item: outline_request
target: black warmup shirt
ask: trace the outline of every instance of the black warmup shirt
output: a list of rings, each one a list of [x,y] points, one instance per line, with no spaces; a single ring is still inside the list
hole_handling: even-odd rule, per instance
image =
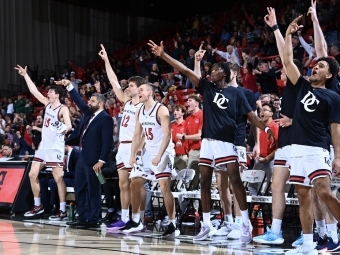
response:
[[[300,76],[295,86],[298,91],[293,123],[292,128],[292,144],[302,145],[322,148],[329,151],[330,145],[329,123],[340,123],[340,96],[330,89],[320,88],[313,88],[309,81]]]
[[[294,112],[297,98],[297,90],[290,80],[289,80],[287,76],[287,80],[286,85],[284,89],[281,101],[281,113],[291,119],[293,119]],[[282,148],[288,145],[291,145],[291,138],[292,126],[286,127],[281,127],[280,125],[279,129],[278,148]]]
[[[237,122],[237,118],[252,111],[243,92],[239,89],[230,86],[225,88],[217,88],[215,84],[205,79],[200,79],[198,91],[203,97],[203,123],[202,138],[209,138],[230,143],[234,143],[236,136]]]
[[[236,146],[241,146],[245,147],[246,130],[246,126],[248,117],[247,115],[242,115],[238,117],[237,121],[237,125],[236,136],[234,144]],[[245,96],[248,103],[252,110],[252,111],[256,111],[256,104],[255,97],[254,93],[250,90],[240,86],[238,86],[237,89],[241,90]]]

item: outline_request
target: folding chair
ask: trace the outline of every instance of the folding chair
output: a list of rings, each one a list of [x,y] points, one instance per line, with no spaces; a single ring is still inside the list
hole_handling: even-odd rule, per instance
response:
[[[265,172],[262,170],[244,170],[241,176],[241,179],[245,186],[245,188],[251,183],[260,183],[256,194],[257,198],[261,197],[265,197],[264,196],[260,196],[266,176]],[[261,205],[263,205],[264,204],[260,202],[256,202],[256,204],[260,204],[260,208],[259,210],[255,211],[253,209],[253,204],[252,197],[248,196],[246,201],[250,201],[249,208],[248,206],[249,212],[249,216],[253,215],[254,213],[254,216],[252,224],[254,223],[260,209],[262,210],[263,206],[261,208]]]

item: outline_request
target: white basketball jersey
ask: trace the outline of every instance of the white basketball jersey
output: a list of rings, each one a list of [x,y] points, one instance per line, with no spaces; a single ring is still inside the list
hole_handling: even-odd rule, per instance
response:
[[[64,135],[59,133],[58,132],[58,127],[60,126],[59,113],[60,109],[64,106],[62,104],[54,109],[51,108],[51,104],[48,104],[45,109],[44,120],[42,128],[42,138],[41,143],[39,148],[42,149],[60,149],[64,150],[65,144]]]
[[[125,141],[132,141],[136,123],[136,114],[142,105],[142,103],[139,103],[135,105],[132,104],[132,100],[130,100],[125,103],[124,108],[123,115],[121,121],[119,133],[119,140],[120,142]]]
[[[156,104],[147,111],[145,110],[145,106],[143,105],[140,110],[139,115],[139,121],[142,126],[144,134],[145,134],[145,148],[147,152],[150,152],[154,154],[158,154],[158,152],[161,146],[162,141],[164,136],[160,121],[159,120],[157,116],[159,108],[162,105],[158,103],[154,103]],[[174,148],[174,146],[171,138],[168,146],[166,150],[168,152],[173,152]]]

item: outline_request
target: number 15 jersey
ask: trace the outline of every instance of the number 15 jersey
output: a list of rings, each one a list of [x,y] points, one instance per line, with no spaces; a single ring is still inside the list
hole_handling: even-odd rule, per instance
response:
[[[145,135],[145,149],[148,154],[157,155],[161,147],[162,141],[164,136],[160,121],[158,118],[158,111],[161,106],[162,105],[156,102],[154,106],[152,106],[149,110],[145,110],[144,104],[140,109],[138,118],[141,125],[142,125],[143,131]],[[165,152],[174,153],[174,146],[171,137],[168,146]],[[169,125],[169,130],[171,135],[170,127]]]
[[[139,103],[135,105],[132,104],[132,100],[129,100],[125,103],[124,108],[123,115],[121,120],[119,132],[119,140],[120,142],[127,141],[132,141],[136,123],[136,114],[141,107],[143,103]]]
[[[39,149],[57,149],[63,151],[64,151],[65,144],[64,135],[59,133],[58,134],[57,125],[58,127],[60,121],[59,119],[59,115],[60,109],[64,106],[61,104],[57,107],[54,110],[51,105],[52,104],[48,104],[45,109],[44,120],[42,128],[42,138],[41,143],[39,147]]]

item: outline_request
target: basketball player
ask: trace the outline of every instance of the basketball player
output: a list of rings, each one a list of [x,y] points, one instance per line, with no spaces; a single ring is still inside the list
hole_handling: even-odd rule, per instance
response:
[[[164,52],[163,43],[159,46],[150,40],[148,44],[151,48],[153,54],[160,57],[176,69],[188,77],[191,81],[198,89],[203,98],[203,123],[202,142],[200,158],[201,188],[201,198],[203,214],[203,222],[200,233],[194,239],[194,241],[203,240],[212,235],[216,232],[211,223],[210,218],[211,193],[210,191],[213,169],[217,167],[223,169],[227,168],[230,180],[233,183],[234,193],[239,203],[243,220],[242,229],[240,240],[243,243],[249,243],[252,239],[252,227],[249,220],[245,190],[240,177],[239,168],[236,148],[233,144],[236,137],[237,117],[241,115],[247,115],[251,122],[256,126],[263,130],[268,134],[268,138],[274,142],[273,133],[253,112],[244,95],[239,89],[229,86],[230,76],[230,69],[226,63],[217,63],[213,66],[211,74],[212,82],[200,78],[196,73],[189,69],[180,62],[172,58]]]
[[[284,241],[281,230],[283,215],[286,207],[285,196],[285,185],[289,178],[290,171],[289,170],[290,160],[291,134],[292,130],[291,125],[295,107],[297,94],[294,86],[286,76],[283,68],[281,75],[281,79],[285,81],[286,85],[285,89],[284,89],[281,101],[281,118],[276,121],[280,126],[279,131],[278,148],[275,153],[272,182],[271,186],[272,196],[272,214],[273,216],[271,228],[267,228],[267,232],[262,235],[252,238],[256,242],[266,244],[282,244]],[[275,36],[280,57],[283,59],[283,55],[284,39],[277,25],[276,17],[274,8],[267,8],[268,13],[263,20],[272,28]],[[302,64],[295,61],[296,65],[302,69]]]
[[[138,167],[134,167],[130,175],[131,181],[131,191],[132,219],[123,230],[123,233],[129,233],[139,231],[143,228],[140,218],[139,210],[141,201],[140,190],[147,179],[154,175],[159,184],[163,197],[166,210],[170,220],[170,224],[162,236],[165,237],[175,237],[179,235],[179,231],[176,227],[174,198],[170,189],[170,184],[175,152],[171,137],[171,133],[169,112],[167,108],[154,100],[155,88],[151,83],[145,83],[140,86],[138,91],[139,99],[143,104],[142,108],[137,112],[136,125],[132,145],[130,165],[134,165],[138,162]],[[143,132],[145,136],[145,151],[140,160],[136,160],[136,154],[138,146],[138,139]]]
[[[215,234],[216,235],[225,236],[229,239],[239,239],[241,235],[242,223],[242,217],[236,198],[234,201],[234,209],[236,218],[233,224],[232,209],[232,202],[229,188],[228,175],[227,171],[221,171],[217,168],[215,171],[217,179],[217,184],[224,214],[224,219]],[[237,123],[237,132],[234,144],[237,150],[239,165],[241,172],[247,165],[245,142],[246,138],[246,126],[248,117],[246,116],[239,116]],[[239,66],[235,63],[227,62],[231,72],[230,85],[242,91],[246,98],[248,103],[255,113],[256,109],[256,104],[254,94],[253,92],[238,85],[236,80],[239,72]],[[204,55],[204,50],[202,53],[201,48],[195,55],[195,67],[194,72],[201,77],[200,70],[200,62]],[[254,131],[257,135],[257,129],[254,125]],[[254,152],[255,154],[258,148],[254,148]],[[256,147],[258,147],[258,143],[256,143]]]
[[[128,81],[128,86],[125,92],[123,91],[111,66],[106,52],[104,47],[101,43],[101,50],[98,55],[104,60],[106,71],[114,92],[120,102],[124,103],[124,109],[119,132],[119,148],[116,156],[119,181],[122,212],[121,218],[120,220],[109,225],[108,228],[114,231],[124,228],[129,220],[130,192],[130,185],[129,174],[132,168],[129,163],[133,135],[136,123],[136,114],[142,105],[139,101],[138,91],[138,87],[145,82],[144,78],[138,76],[130,77]],[[144,187],[140,189],[142,205],[141,216],[144,221],[145,200],[146,196]],[[139,153],[142,149],[138,149]],[[142,146],[142,143],[137,143]]]
[[[239,239],[241,235],[242,223],[242,217],[240,209],[236,198],[234,202],[235,223],[233,223],[232,212],[232,202],[228,182],[224,181],[228,178],[228,173],[224,171],[216,171],[217,176],[220,197],[225,201],[221,204],[225,206],[224,207],[225,218],[222,224],[216,234],[223,235],[227,235],[227,239]],[[247,167],[246,150],[245,142],[246,140],[246,128],[248,116],[244,115],[238,117],[237,122],[237,126],[236,137],[234,143],[235,147],[236,146],[240,171],[241,172]],[[250,90],[243,88],[245,87],[238,86],[237,81],[237,76],[239,73],[239,67],[236,63],[228,62],[229,67],[231,72],[230,82],[230,86],[234,87],[242,91],[248,103],[255,114],[256,114],[256,103],[254,93]],[[259,137],[258,130],[256,126],[252,125],[254,135],[255,133],[256,144],[253,151],[254,155],[259,151],[259,141],[258,143]],[[219,183],[226,184],[224,188]],[[230,183],[230,187],[232,188],[232,183]]]
[[[315,220],[317,228],[317,233],[319,236],[318,244],[316,248],[318,250],[326,250],[332,252],[339,251],[340,247],[340,241],[338,237],[337,230],[337,222],[334,216],[331,212],[329,208],[325,205],[324,201],[320,200],[316,194],[315,189],[312,189],[312,197],[314,205],[313,210]],[[311,7],[309,8],[308,15],[310,15],[313,22],[315,48],[316,54],[318,58],[322,57],[327,56],[327,44],[318,20],[316,12],[316,1],[311,0]],[[326,87],[338,94],[340,94],[340,89],[339,82],[336,76],[331,79],[330,86]],[[334,157],[334,152],[333,147],[331,144],[330,153],[331,164]],[[336,192],[336,187],[332,187],[332,192]]]
[[[42,139],[39,147],[35,154],[29,174],[32,190],[34,197],[34,206],[31,211],[26,212],[24,216],[29,217],[44,213],[44,208],[41,203],[40,194],[40,185],[38,177],[39,173],[45,165],[52,168],[53,177],[57,184],[58,188],[58,193],[60,201],[60,211],[55,215],[53,215],[48,219],[53,220],[62,220],[67,216],[66,209],[66,187],[63,178],[64,155],[65,145],[64,134],[66,134],[72,127],[68,108],[63,106],[60,102],[60,100],[63,95],[63,88],[56,86],[51,86],[47,94],[47,98],[40,93],[30,78],[27,73],[27,67],[23,68],[19,65],[15,68],[20,75],[24,77],[30,91],[41,103],[45,105],[45,111],[44,120],[42,128]],[[65,125],[61,123],[64,121]]]
[[[295,109],[294,115],[299,117],[294,119],[292,126],[291,165],[290,182],[294,183],[297,191],[300,207],[300,217],[303,233],[303,245],[285,254],[318,254],[313,243],[312,225],[313,221],[311,195],[311,186],[312,184],[317,195],[329,208],[332,213],[339,222],[340,218],[340,201],[332,194],[330,186],[330,178],[332,171],[332,167],[338,177],[340,173],[340,110],[338,106],[340,105],[340,97],[334,92],[324,88],[330,85],[332,79],[337,75],[339,68],[338,63],[333,59],[325,57],[319,58],[316,62],[308,81],[301,76],[293,61],[293,53],[291,41],[292,34],[302,27],[297,24],[303,15],[301,15],[292,22],[287,29],[284,48],[284,63],[288,76],[297,89],[297,103]],[[329,154],[330,142],[331,137],[334,149],[334,159],[331,167]]]

